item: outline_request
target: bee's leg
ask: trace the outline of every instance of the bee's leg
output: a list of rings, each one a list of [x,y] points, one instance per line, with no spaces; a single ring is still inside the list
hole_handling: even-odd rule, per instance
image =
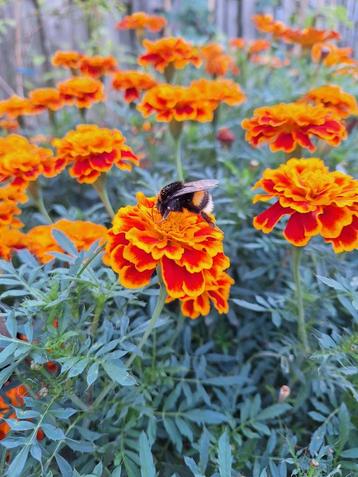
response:
[[[201,211],[199,215],[208,223],[213,227],[215,227],[215,225],[213,221],[209,216],[208,214],[207,214],[203,211]]]

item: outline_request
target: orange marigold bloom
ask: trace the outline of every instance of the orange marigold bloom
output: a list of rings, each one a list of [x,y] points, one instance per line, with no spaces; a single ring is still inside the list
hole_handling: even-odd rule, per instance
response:
[[[244,48],[246,44],[246,40],[243,38],[231,38],[229,42],[230,46],[234,48],[242,49]]]
[[[13,186],[25,188],[29,182],[34,181],[42,174],[46,177],[53,177],[63,170],[65,165],[59,158],[54,158],[51,150],[46,148],[39,147],[29,142],[25,137],[16,134],[12,134],[6,137],[0,138],[0,182],[9,181]]]
[[[252,17],[252,19],[257,29],[262,32],[271,34],[273,37],[285,39],[286,31],[287,33],[288,28],[283,22],[274,20],[271,14],[259,14]]]
[[[11,227],[6,225],[2,226],[0,224],[0,232],[1,236],[0,247],[0,258],[6,260],[10,260],[13,251],[21,249],[26,247],[27,245],[26,235],[21,232],[18,228]]]
[[[75,76],[59,84],[58,87],[61,97],[65,103],[72,105],[73,104],[80,108],[89,108],[94,103],[103,101],[105,98],[104,90],[102,82],[89,76]]]
[[[63,99],[61,98],[59,90],[55,88],[41,88],[33,90],[29,93],[29,99],[31,103],[32,108],[34,112],[39,112],[43,111],[47,109],[52,111],[56,111],[63,107]]]
[[[173,67],[177,69],[182,69],[190,63],[194,64],[195,68],[201,66],[201,60],[199,54],[198,49],[192,46],[192,44],[187,42],[182,37],[166,37],[156,41],[144,40],[143,45],[147,52],[143,54],[138,58],[138,63],[142,66],[146,66],[151,65],[160,72],[164,72],[165,69],[169,67]]]
[[[260,53],[260,52],[268,50],[270,48],[271,44],[268,40],[262,39],[258,39],[251,42],[248,49],[248,52],[250,55]]]
[[[167,22],[165,18],[161,16],[151,15],[141,11],[138,11],[129,16],[125,16],[122,20],[117,23],[116,27],[119,29],[149,30],[153,32],[157,32],[161,30],[166,26]]]
[[[22,190],[10,185],[4,187],[0,187],[0,227],[6,225],[10,225],[13,227],[20,227],[23,225],[19,219],[14,217],[22,212],[21,211],[18,206],[18,203],[25,203],[28,199],[26,195]]]
[[[239,84],[229,79],[222,79],[208,80],[204,78],[198,80],[194,80],[191,84],[192,91],[193,96],[203,101],[206,100],[211,102],[216,107],[222,102],[230,106],[236,106],[242,103],[246,100],[246,96],[241,89]]]
[[[5,116],[5,119],[0,119],[0,127],[8,132],[13,131],[19,128],[19,124],[17,120],[12,118],[6,118]]]
[[[10,426],[6,422],[2,420],[6,418],[16,419],[16,414],[14,411],[13,407],[22,407],[24,404],[24,399],[27,395],[27,391],[24,385],[18,385],[4,391],[4,395],[0,397],[0,417],[1,421],[0,426],[0,440],[4,439],[10,430]]]
[[[155,197],[148,198],[139,192],[137,196],[138,205],[122,207],[113,218],[113,226],[108,233],[105,261],[119,276],[119,280],[122,285],[129,288],[143,287],[148,284],[157,266],[160,266],[162,277],[170,300],[178,298],[184,301],[182,309],[186,316],[196,317],[203,312],[203,302],[208,304],[210,299],[219,312],[227,312],[228,287],[221,284],[223,277],[231,283],[231,279],[224,272],[229,266],[230,262],[223,252],[223,233],[217,228],[210,225],[200,216],[189,211],[173,212],[164,220],[157,208]]]
[[[331,40],[340,40],[340,35],[338,32],[330,30],[322,30],[310,27],[302,30],[296,29],[288,29],[285,34],[285,37],[287,41],[300,44],[304,48],[311,48],[314,44],[320,43]]]
[[[206,72],[214,77],[219,76],[223,76],[229,71],[234,73],[238,73],[238,69],[233,60],[229,55],[226,54],[220,44],[214,43],[209,43],[201,48],[201,55],[204,61],[205,67]]]
[[[118,66],[116,59],[112,56],[102,56],[98,55],[96,56],[82,56],[80,63],[80,70],[82,74],[87,75],[94,77],[100,77],[104,75],[112,72],[116,70]]]
[[[75,51],[67,51],[57,50],[51,60],[52,64],[57,67],[61,67],[76,70],[80,67],[80,62],[83,56],[82,53]]]
[[[151,88],[157,84],[156,80],[149,74],[142,72],[134,70],[129,70],[125,71],[119,71],[114,73],[112,83],[113,88],[117,90],[124,90],[124,99],[129,103],[138,99],[141,91],[147,90]]]
[[[272,106],[257,108],[254,112],[253,118],[243,120],[241,124],[246,131],[246,140],[256,147],[265,142],[269,144],[272,152],[280,151],[291,152],[298,146],[309,149],[311,152],[315,150],[315,146],[311,140],[312,136],[324,140],[333,146],[339,145],[341,141],[347,137],[347,132],[344,125],[333,112],[320,105],[315,106],[302,103],[282,103]]]
[[[108,172],[114,166],[124,170],[132,170],[132,164],[139,165],[139,160],[132,150],[125,142],[125,138],[119,130],[113,129],[101,128],[96,125],[90,124],[80,124],[73,130],[68,132],[64,138],[60,139],[54,139],[53,144],[57,149],[57,157],[65,163],[71,165],[69,172],[71,176],[81,183],[94,183],[102,173]]]
[[[107,231],[104,226],[87,221],[73,221],[65,219],[61,219],[53,224],[36,226],[29,231],[26,238],[27,246],[31,253],[35,255],[41,263],[46,263],[50,261],[54,258],[51,252],[64,252],[60,246],[56,241],[52,233],[53,230],[58,230],[64,233],[73,243],[79,251],[88,250],[94,242],[99,241],[100,245],[104,243]]]
[[[316,104],[320,104],[327,108],[332,110],[341,118],[345,118],[351,115],[358,115],[358,105],[354,96],[342,90],[339,86],[333,85],[325,85],[311,90],[302,97],[300,101]]]
[[[351,48],[338,48],[335,44],[327,43],[318,43],[312,46],[311,52],[311,56],[313,61],[317,63],[321,61],[326,67],[330,67],[342,64],[347,64],[349,65],[357,63],[352,57],[353,52]]]
[[[335,252],[351,251],[358,248],[358,181],[350,176],[338,171],[330,172],[321,159],[314,158],[306,159],[291,159],[276,169],[266,169],[261,179],[253,187],[263,189],[264,193],[255,196],[254,202],[276,199],[275,203],[262,213],[254,218],[254,227],[268,234],[283,216],[290,215],[289,219],[283,233],[285,238],[295,246],[305,246],[313,236],[320,235],[328,242],[332,243]]]
[[[6,115],[10,118],[17,118],[18,116],[30,114],[34,111],[32,111],[31,103],[28,99],[15,95],[13,95],[7,99],[0,101],[0,116]]]

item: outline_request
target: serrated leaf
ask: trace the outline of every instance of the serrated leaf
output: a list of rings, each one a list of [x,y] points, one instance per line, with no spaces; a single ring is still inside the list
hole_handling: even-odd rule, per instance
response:
[[[102,365],[105,371],[111,379],[121,385],[126,386],[130,386],[136,383],[135,379],[131,376],[129,374],[126,369],[120,366],[114,361],[106,361],[102,363]]]
[[[20,477],[21,475],[27,460],[29,454],[30,448],[29,446],[24,446],[15,457],[11,463],[7,471],[7,475],[10,477]]]
[[[73,473],[73,471],[72,467],[60,454],[56,453],[55,456],[56,461],[62,476],[63,477],[72,477]]]
[[[280,403],[278,404],[274,404],[264,409],[256,416],[257,420],[262,420],[273,419],[283,414],[290,409],[291,409],[291,405],[284,403]]]
[[[186,412],[185,417],[195,422],[210,424],[219,424],[228,421],[228,418],[223,414],[217,411],[208,410],[204,409],[194,409]]]
[[[56,427],[51,424],[46,423],[42,423],[41,427],[47,437],[52,440],[61,440],[65,438],[65,435],[62,429]]]

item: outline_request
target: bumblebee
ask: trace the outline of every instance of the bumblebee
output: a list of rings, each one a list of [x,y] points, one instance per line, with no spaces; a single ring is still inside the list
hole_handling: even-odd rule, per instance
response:
[[[158,194],[157,207],[164,220],[167,218],[170,212],[175,211],[181,211],[185,209],[198,214],[202,216],[209,224],[213,223],[208,214],[212,212],[213,208],[213,201],[211,195],[208,191],[218,185],[218,181],[214,180],[200,180],[198,181],[188,182],[186,183],[178,181],[169,184],[163,187]]]

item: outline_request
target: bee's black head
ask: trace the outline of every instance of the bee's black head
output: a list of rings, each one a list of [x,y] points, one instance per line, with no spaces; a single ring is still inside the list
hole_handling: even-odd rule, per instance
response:
[[[172,198],[173,194],[178,191],[183,187],[183,183],[179,181],[177,181],[164,186],[160,191],[158,197],[157,203],[157,207],[162,216],[165,216],[167,209],[168,204]]]

